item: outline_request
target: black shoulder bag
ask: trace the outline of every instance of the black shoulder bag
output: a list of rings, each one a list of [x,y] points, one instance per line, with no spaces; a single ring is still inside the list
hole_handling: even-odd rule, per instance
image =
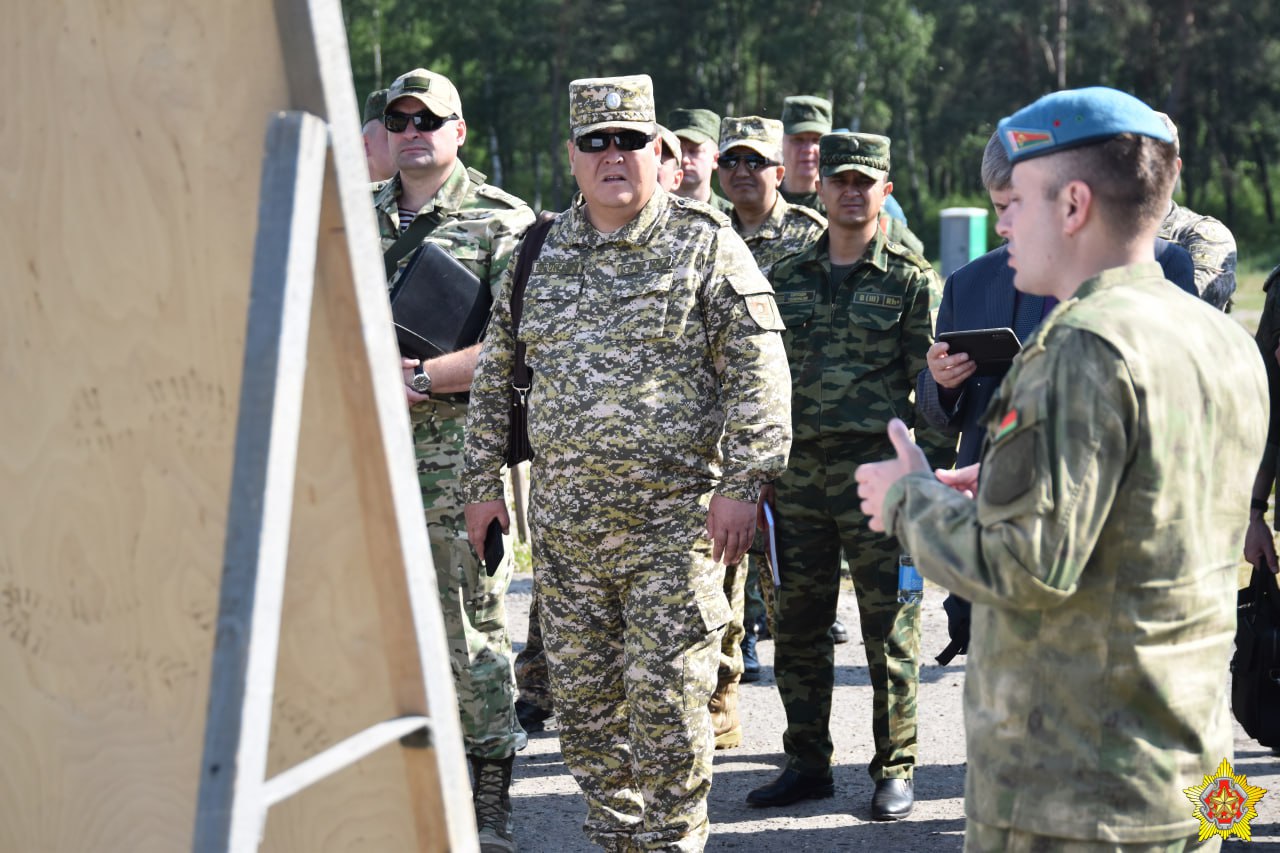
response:
[[[1265,747],[1280,747],[1280,595],[1275,576],[1265,567],[1255,567],[1248,587],[1237,593],[1237,614],[1236,649],[1231,664],[1231,703],[1233,714],[1250,737]]]
[[[526,346],[519,338],[519,328],[526,285],[534,262],[557,215],[545,211],[527,232],[519,252],[512,280],[510,307],[512,334],[514,342],[514,366],[511,385],[511,401],[510,424],[506,461],[508,467],[513,467],[521,462],[533,459],[533,453],[528,434],[527,396],[530,389],[532,373],[525,360]]]

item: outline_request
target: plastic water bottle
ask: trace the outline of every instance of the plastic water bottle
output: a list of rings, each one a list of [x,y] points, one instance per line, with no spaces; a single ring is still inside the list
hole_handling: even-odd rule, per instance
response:
[[[898,570],[898,602],[904,604],[919,604],[923,597],[923,579],[916,569],[912,557],[908,554],[902,554],[899,559]]]

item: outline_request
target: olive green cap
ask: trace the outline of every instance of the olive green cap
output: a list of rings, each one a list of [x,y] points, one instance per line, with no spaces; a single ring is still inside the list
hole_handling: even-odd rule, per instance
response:
[[[571,81],[569,87],[570,132],[573,139],[598,129],[629,129],[638,130],[652,135],[657,131],[652,81],[648,74],[635,75],[598,78],[585,78]]]
[[[437,117],[446,118],[452,115],[463,117],[459,93],[448,78],[440,74],[419,67],[400,76],[388,88],[386,104],[388,109],[396,100],[405,97],[413,98],[418,101]]]
[[[386,109],[388,89],[384,88],[370,92],[365,102],[364,108],[362,125],[367,124],[371,121],[380,120]]]
[[[711,110],[698,108],[683,108],[670,111],[666,125],[680,138],[699,144],[707,142],[716,142],[719,135],[721,121],[720,116]]]
[[[673,132],[661,124],[656,124],[657,133],[669,155],[679,160],[682,152],[679,139]],[[664,157],[668,155],[664,153]]]
[[[820,175],[825,177],[852,170],[876,179],[885,177],[890,169],[890,138],[873,134],[841,132],[825,134],[819,141]]]
[[[745,147],[758,153],[769,160],[780,161],[783,136],[783,125],[779,120],[753,116],[727,117],[722,120],[720,128],[719,151],[722,155],[734,147]]]
[[[807,132],[816,132],[822,134],[830,133],[832,129],[832,102],[824,98],[810,95],[798,95],[785,98],[783,103],[782,120],[785,135]]]

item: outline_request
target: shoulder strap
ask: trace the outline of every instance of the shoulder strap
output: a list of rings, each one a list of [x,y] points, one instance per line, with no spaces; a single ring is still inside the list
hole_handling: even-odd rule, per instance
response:
[[[534,262],[538,256],[551,226],[556,221],[556,214],[544,211],[527,233],[521,246],[513,275],[510,305],[512,335],[515,341],[515,362],[513,374],[513,385],[527,390],[530,384],[529,368],[525,362],[525,344],[519,340],[519,328],[522,312],[525,288]]]
[[[422,242],[441,223],[442,217],[437,209],[428,214],[416,216],[406,230],[384,253],[384,263],[387,280],[390,280],[395,271],[400,260],[411,251],[420,246]]]

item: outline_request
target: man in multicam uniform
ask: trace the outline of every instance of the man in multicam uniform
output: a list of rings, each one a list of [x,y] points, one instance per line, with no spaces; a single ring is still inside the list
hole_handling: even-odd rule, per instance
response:
[[[1195,270],[1195,282],[1202,299],[1217,308],[1229,311],[1236,284],[1237,247],[1233,235],[1225,225],[1213,217],[1199,214],[1174,202],[1171,197],[1168,209],[1160,225],[1157,236],[1182,246],[1191,254]],[[1165,113],[1157,113],[1173,137],[1175,149],[1180,149],[1180,138],[1175,124]],[[1182,161],[1179,155],[1176,160],[1177,172],[1181,173]]]
[[[1200,301],[1172,291],[1153,259],[1153,243],[1176,171],[1171,136],[1152,110],[1132,96],[1101,87],[1050,94],[999,123],[999,132],[1014,165],[1011,200],[996,229],[1007,239],[1017,289],[1063,300],[1024,347],[987,411],[988,435],[980,466],[934,474],[898,422],[889,428],[898,456],[858,470],[859,490],[874,527],[891,529],[910,549],[922,574],[973,601],[972,634],[966,680],[966,850],[1151,851],[1218,850],[1222,838],[1198,839],[1199,822],[1184,790],[1202,784],[1233,751],[1226,673],[1235,627],[1236,567],[1250,488],[1266,431],[1266,375],[1256,347],[1239,325]],[[1222,364],[1232,364],[1231,382],[1221,381]]]
[[[781,189],[783,197],[792,204],[805,206],[825,215],[827,210],[819,193],[819,140],[821,135],[832,132],[832,103],[825,98],[809,95],[785,97],[782,114],[784,130],[783,161],[787,171]],[[906,222],[890,215],[887,210],[882,209],[878,223],[890,240],[901,243],[920,255],[924,255],[924,244],[907,226]],[[886,200],[886,207],[894,202]]]
[[[881,458],[891,447],[883,432],[891,417],[912,416],[912,389],[932,342],[933,313],[940,299],[940,283],[928,262],[886,237],[877,225],[882,200],[892,189],[888,137],[837,132],[821,137],[821,194],[830,213],[828,231],[810,248],[775,265],[771,276],[786,327],[784,338],[792,371],[794,444],[789,468],[764,495],[775,506],[782,585],[775,601],[775,676],[788,721],[783,743],[788,762],[780,777],[748,794],[749,805],[784,806],[803,799],[833,796],[832,743],[829,727],[834,672],[833,642],[827,630],[835,614],[840,585],[840,553],[843,547],[854,583],[873,694],[872,725],[876,750],[868,771],[876,784],[871,808],[874,820],[901,819],[913,806],[912,780],[917,751],[916,699],[918,682],[919,606],[897,602],[898,543],[869,533],[855,493],[853,472],[859,463]],[[946,467],[954,456],[940,449],[935,462]]]
[[[490,576],[467,543],[459,483],[467,397],[479,348],[478,344],[421,364],[425,372],[415,376],[416,360],[406,360],[404,373],[420,483],[466,746],[475,778],[474,798],[482,852],[513,850],[509,789],[514,753],[525,745],[525,735],[516,720],[504,599],[513,567],[509,557]],[[529,207],[515,197],[485,183],[483,175],[465,167],[457,155],[467,132],[457,91],[447,78],[421,68],[400,76],[389,89],[384,117],[391,153],[399,172],[388,181],[373,185],[373,200],[384,252],[418,216],[432,216],[439,221],[422,240],[442,246],[489,287],[494,287],[518,240],[535,218]],[[407,253],[388,285],[393,285],[410,257]]]
[[[732,219],[735,230],[742,236],[763,274],[768,275],[776,261],[805,249],[817,239],[826,227],[826,218],[806,207],[789,205],[777,191],[785,172],[781,162],[782,126],[780,121],[755,116],[723,118],[720,128],[718,172],[721,189],[733,205]],[[745,565],[728,567],[725,588],[735,615],[726,633],[721,659],[720,682],[712,702],[712,716],[718,749],[736,746],[742,741],[737,711],[737,681],[752,682],[761,675],[755,648],[758,630],[764,621],[765,607],[760,588],[760,567],[763,561],[754,548]]]
[[[689,109],[683,108],[670,111],[667,126],[681,142],[683,178],[681,187],[674,193],[682,197],[704,202],[727,214],[732,211],[732,204],[712,191],[712,176],[717,167],[716,157],[720,120],[719,114],[707,109],[695,108]]]
[[[789,381],[773,293],[725,215],[658,190],[652,83],[648,75],[576,80],[570,84],[570,163],[582,195],[553,225],[527,284],[519,332],[533,374],[528,423],[533,451],[530,525],[543,628],[564,758],[588,800],[585,833],[608,851],[701,851],[708,835],[707,798],[712,774],[713,740],[708,711],[728,607],[723,591],[724,564],[736,561],[752,541],[759,485],[783,471],[789,442]],[[508,521],[499,476],[507,441],[513,345],[507,299],[508,275],[478,364],[467,428],[465,476],[468,532],[478,542],[493,518]]]

